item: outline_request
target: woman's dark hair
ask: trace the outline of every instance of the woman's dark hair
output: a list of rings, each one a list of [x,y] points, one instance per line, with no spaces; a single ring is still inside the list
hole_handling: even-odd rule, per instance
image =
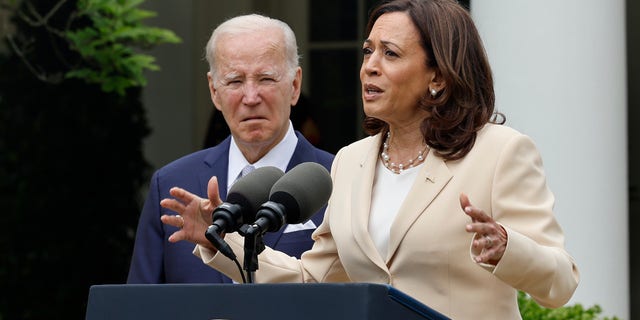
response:
[[[492,72],[479,34],[467,10],[453,0],[385,0],[370,12],[366,34],[368,35],[377,19],[383,14],[393,12],[405,12],[410,18],[420,34],[421,44],[427,55],[426,66],[435,69],[437,74],[446,86],[434,97],[427,93],[419,103],[421,107],[430,114],[422,123],[421,128],[426,144],[437,154],[447,160],[455,160],[464,157],[474,145],[478,131],[488,122],[502,124],[506,121],[504,115],[494,111],[495,96],[493,86]],[[388,130],[388,124],[377,118],[366,117],[363,124],[365,132],[371,135]],[[424,92],[429,92],[427,87]]]

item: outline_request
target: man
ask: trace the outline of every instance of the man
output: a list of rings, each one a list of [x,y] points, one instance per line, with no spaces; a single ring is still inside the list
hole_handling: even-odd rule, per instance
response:
[[[232,282],[228,278],[207,266],[192,254],[193,246],[187,242],[171,243],[166,240],[176,229],[161,222],[160,215],[176,213],[160,207],[160,200],[170,197],[169,188],[177,186],[198,192],[203,197],[207,195],[207,184],[210,177],[217,176],[220,196],[224,200],[231,185],[248,164],[255,167],[274,166],[286,171],[303,162],[317,162],[329,169],[334,155],[314,147],[298,132],[294,131],[290,119],[291,107],[296,104],[300,96],[302,76],[294,33],[285,22],[253,14],[236,17],[225,21],[214,30],[206,47],[206,55],[210,68],[207,75],[212,102],[223,115],[232,135],[216,146],[187,155],[167,165],[155,172],[151,180],[149,193],[140,218],[127,283],[209,283]],[[285,225],[280,231],[264,234],[265,245],[298,257],[313,245],[310,235],[323,219],[324,208],[306,223],[298,225]]]

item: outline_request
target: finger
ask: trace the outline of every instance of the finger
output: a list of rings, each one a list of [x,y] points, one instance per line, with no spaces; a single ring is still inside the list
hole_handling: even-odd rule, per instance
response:
[[[465,230],[470,233],[486,234],[485,227],[485,223],[483,222],[478,222],[477,219],[473,218],[473,221],[465,226]]]
[[[183,217],[179,214],[175,216],[178,217],[179,217],[180,223],[179,221],[179,226],[178,226],[181,230],[184,227],[185,221]]]
[[[479,253],[475,258],[476,262],[492,264],[494,265],[497,264],[502,257],[504,253],[504,248],[499,246],[496,246],[494,243],[494,246],[490,248],[486,248]]]
[[[471,218],[473,222],[493,222],[492,218],[488,215],[481,209],[474,206],[467,206],[465,209],[465,213]]]
[[[472,247],[475,249],[482,249],[482,244],[479,238],[475,238],[472,242]]]
[[[491,225],[493,224],[482,222],[476,222],[474,223],[470,223],[466,225],[466,231],[476,233],[480,235],[494,234],[495,228]]]
[[[214,207],[219,205],[223,202],[222,201],[219,194],[219,188],[218,181],[216,176],[212,176],[208,183],[208,185],[207,194],[208,198],[211,202],[211,203]]]
[[[183,240],[187,240],[186,233],[182,228],[184,224],[183,218],[179,215],[162,215],[160,218],[163,223],[169,225],[173,226],[179,229],[173,233],[168,237],[168,242],[175,243]]]
[[[186,208],[184,204],[174,199],[166,198],[168,199],[165,199],[161,200],[160,205],[165,208],[176,212],[180,214],[184,212]]]
[[[482,238],[484,247],[488,249],[493,247],[493,240],[490,236],[486,235]]]
[[[482,249],[483,248],[487,248],[491,247],[491,244],[495,244],[495,240],[487,235],[482,235],[481,233],[477,233],[477,235],[474,239],[472,243],[473,247],[476,248]]]
[[[169,236],[168,241],[172,243],[175,243],[184,240],[186,240],[186,237],[184,236],[185,232],[182,230],[178,230]]]
[[[488,263],[491,259],[491,257],[490,250],[483,250],[480,254],[475,257],[475,261],[479,263]]]
[[[161,221],[165,224],[173,226],[177,228],[181,228],[183,225],[184,221],[182,217],[177,215],[164,215],[162,216],[161,217]]]
[[[174,187],[170,189],[170,195],[184,203],[188,203],[194,200],[195,199],[199,199],[200,197],[184,189],[178,187]]]

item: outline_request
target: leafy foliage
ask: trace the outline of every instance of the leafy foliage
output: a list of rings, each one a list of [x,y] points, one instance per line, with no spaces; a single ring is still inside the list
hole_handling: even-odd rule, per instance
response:
[[[133,244],[133,236],[141,206],[140,191],[149,180],[150,168],[142,151],[142,141],[150,132],[141,99],[143,69],[153,69],[149,63],[153,59],[136,53],[133,48],[144,49],[163,42],[169,32],[157,29],[150,35],[148,28],[138,23],[150,13],[133,9],[142,1],[24,0],[19,2],[0,0],[0,8],[9,9],[13,30],[4,40],[10,51],[0,54],[0,201],[3,205],[0,223],[4,228],[0,235],[0,281],[3,293],[0,297],[0,319],[84,319],[89,287],[94,284],[125,283]],[[67,35],[77,32],[93,35],[90,46],[78,47]],[[109,30],[120,30],[117,36],[109,34]],[[110,17],[118,27],[110,28]],[[117,54],[115,62],[109,54]],[[102,79],[91,78],[98,73]],[[99,14],[88,14],[97,9]]]
[[[143,70],[158,70],[158,66],[154,64],[154,57],[148,55],[135,52],[130,44],[135,44],[143,48],[148,48],[159,43],[175,43],[181,41],[174,33],[166,29],[144,26],[141,21],[156,15],[152,12],[136,8],[144,0],[79,0],[78,5],[78,16],[89,18],[92,24],[83,28],[66,32],[68,38],[72,43],[72,48],[80,53],[82,57],[82,65],[66,74],[67,77],[76,77],[92,83],[100,83],[104,92],[116,92],[122,96],[127,88],[146,85],[146,80],[143,75]]]
[[[518,303],[521,315],[524,320],[577,320],[620,320],[616,317],[600,317],[602,310],[599,305],[595,305],[586,309],[579,303],[554,309],[545,308],[536,303],[531,297],[524,292],[520,291],[518,294]]]

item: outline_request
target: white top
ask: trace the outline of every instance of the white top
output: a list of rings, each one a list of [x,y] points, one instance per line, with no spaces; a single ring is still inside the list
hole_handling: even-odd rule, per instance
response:
[[[371,208],[368,227],[370,235],[383,260],[387,261],[388,247],[390,236],[390,230],[400,207],[407,195],[417,176],[420,169],[424,164],[423,162],[416,166],[404,170],[398,174],[393,173],[383,165],[382,161],[378,161],[376,167],[376,175],[374,179],[373,187]]]

